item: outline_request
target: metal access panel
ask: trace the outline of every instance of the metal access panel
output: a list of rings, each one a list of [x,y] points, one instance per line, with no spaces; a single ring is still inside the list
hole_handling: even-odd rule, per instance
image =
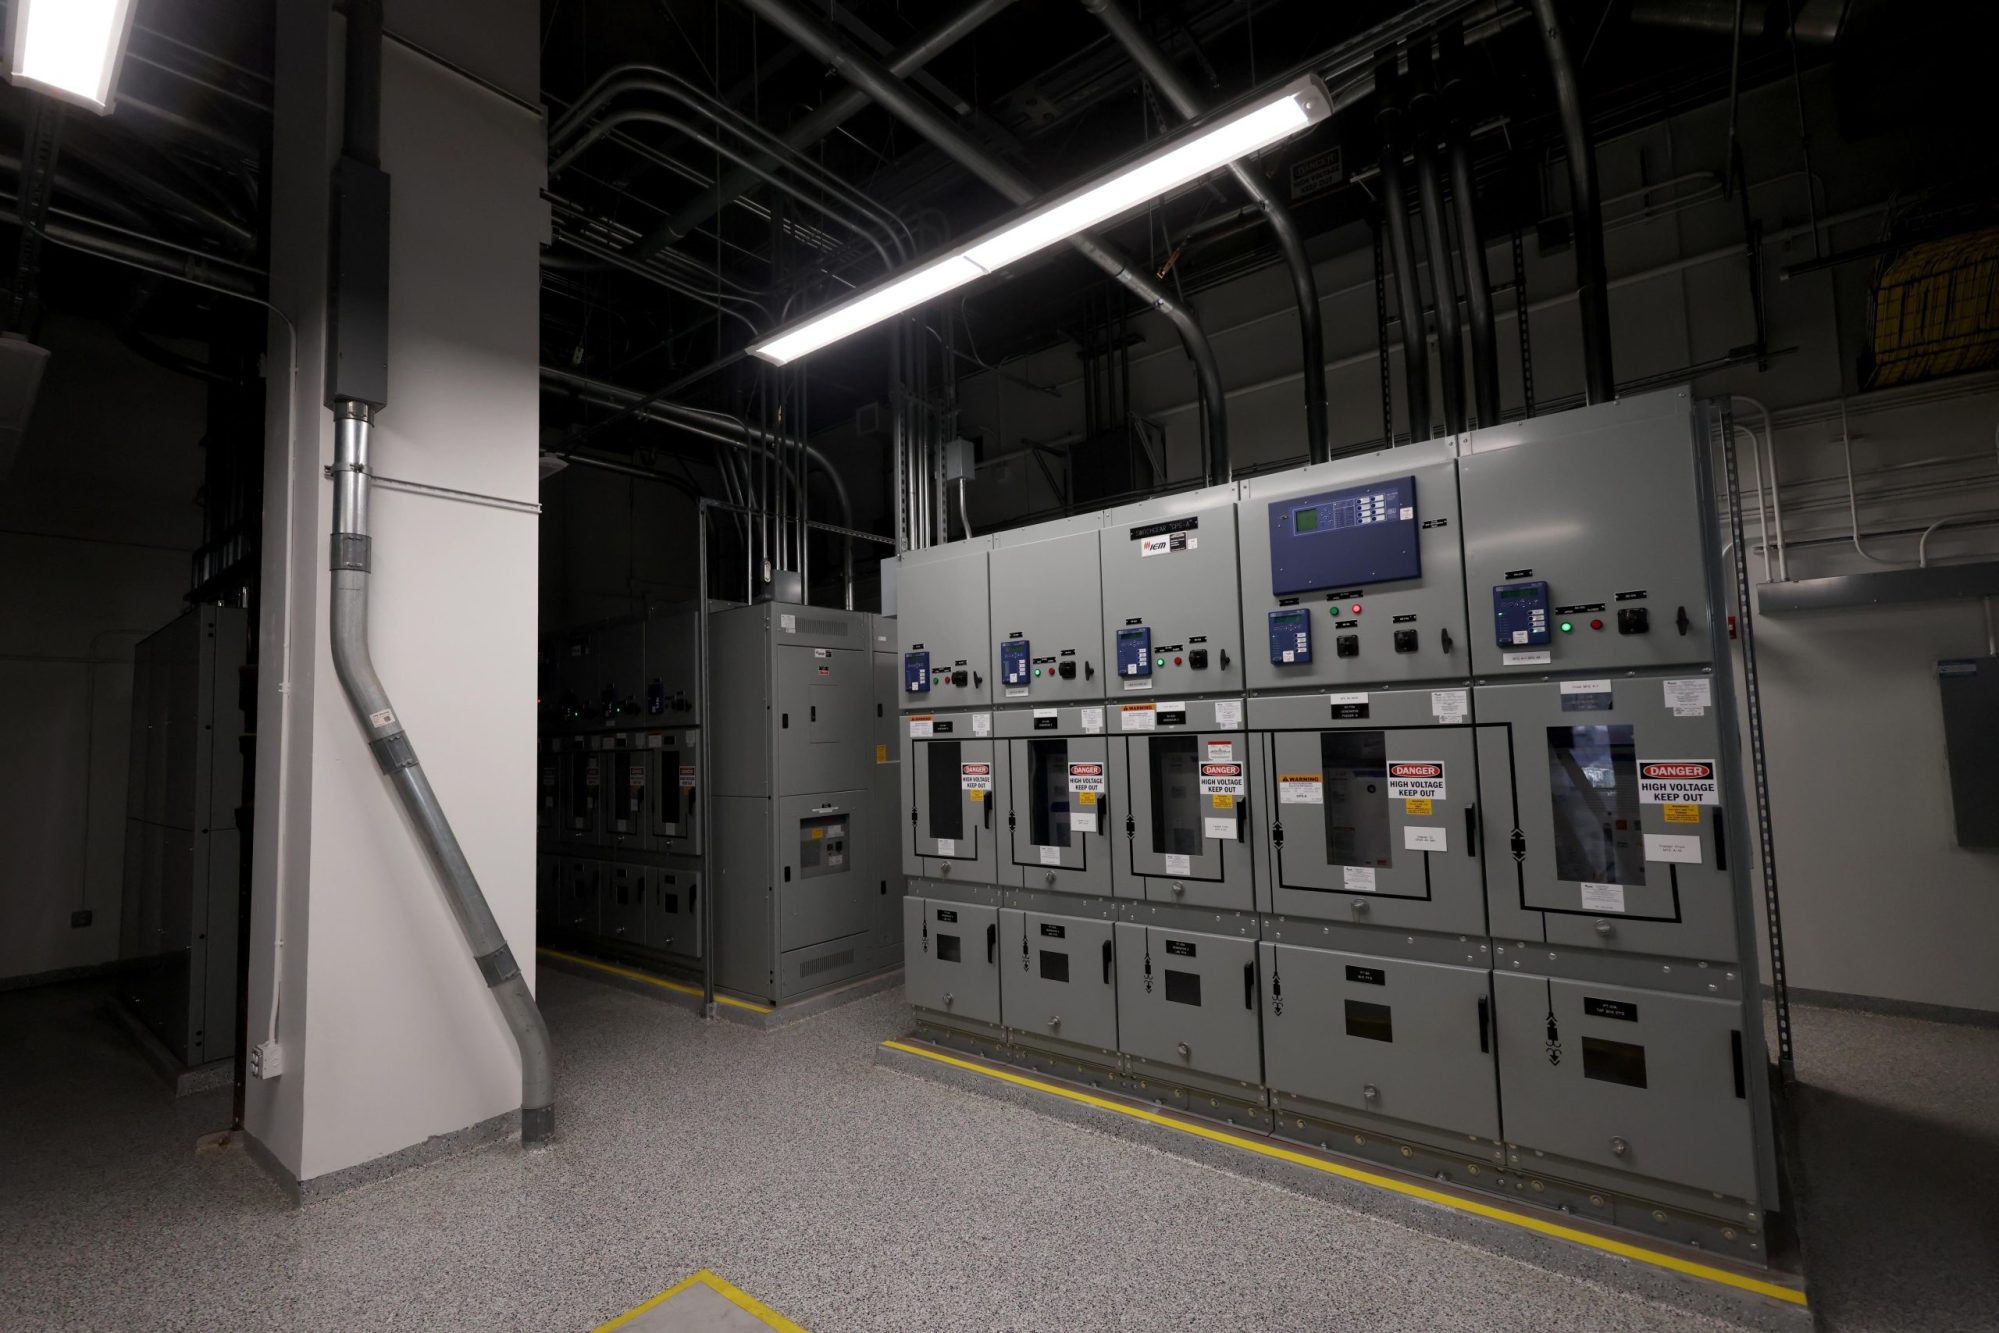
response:
[[[565,842],[594,844],[603,841],[604,754],[591,747],[591,737],[556,738],[561,746],[559,784],[561,807],[561,837]]]
[[[1708,417],[1683,389],[1617,401],[1475,432],[1467,456],[1460,458],[1467,599],[1472,612],[1471,657],[1479,676],[1655,667],[1710,660],[1714,653],[1709,569],[1718,566],[1707,461]]]
[[[1021,1034],[1024,1040],[1043,1037],[1112,1052],[1118,1049],[1114,928],[1111,921],[1008,909],[999,912],[1002,1016],[1005,1025]]]
[[[1265,859],[1258,900],[1265,912],[1395,929],[1483,935],[1487,926],[1474,731],[1462,722],[1465,690],[1397,689],[1254,698],[1247,705],[1256,772],[1257,832]],[[1440,721],[1437,694],[1448,695]]]
[[[985,705],[993,698],[988,664],[992,655],[988,575],[989,542],[960,542],[905,553],[897,558],[899,567],[896,616],[901,706],[912,711]]]
[[[644,747],[644,733],[621,732],[605,737],[601,771],[603,780],[602,813],[606,844],[630,851],[649,850],[652,844],[653,813],[660,782],[652,753]]]
[[[537,740],[537,827],[538,841],[557,836],[562,821],[561,775],[562,763],[557,741],[551,737],[542,737]]]
[[[625,944],[638,945],[645,943],[647,910],[651,887],[651,867],[621,862],[604,865],[603,893],[600,932],[604,938]]]
[[[779,950],[787,951],[872,930],[877,892],[867,873],[870,866],[865,818],[869,800],[867,790],[783,798],[774,803],[776,816],[775,843],[779,873]]]
[[[1112,861],[1123,830],[1118,823],[1125,809],[1103,724],[1104,708],[1094,705],[998,711],[994,715],[1006,781],[998,882],[1017,887],[1109,897],[1113,891]]]
[[[1095,700],[1105,697],[1107,676],[1100,581],[1097,517],[1058,520],[996,537],[990,560],[992,616],[988,663],[994,703],[1044,707],[1071,700]]]
[[[1003,794],[1004,747],[992,736],[992,713],[904,714],[901,745],[902,797],[898,819],[901,863],[907,875],[973,883],[1000,882],[1000,851],[1006,840],[1005,817],[999,812]]]
[[[594,860],[571,858],[563,862],[557,923],[563,931],[578,934],[595,935],[601,931],[604,864]]]
[[[715,850],[706,863],[713,873],[704,883],[713,917],[716,979],[721,987],[744,995],[770,996],[776,986],[773,911],[772,809],[769,801],[754,797],[728,796],[716,798],[713,813]]]
[[[781,796],[828,790],[847,790],[866,785],[870,765],[873,704],[872,654],[864,648],[848,650],[779,644],[774,652],[777,754],[774,792]]]
[[[1116,927],[1119,1047],[1129,1054],[1164,1066],[1247,1083],[1261,1082],[1256,940],[1121,922]]]
[[[1512,973],[1495,973],[1501,1092],[1507,1142],[1559,1156],[1755,1202],[1759,1199],[1757,1156],[1740,1002]]]
[[[1747,855],[1746,831],[1730,827],[1734,796],[1725,787],[1725,744],[1715,708],[1674,702],[1697,697],[1708,677],[1692,673],[1510,683],[1476,687],[1478,750],[1492,935],[1611,951],[1724,961],[1738,958],[1736,862]]]
[[[1000,1022],[999,913],[997,908],[909,896],[904,902],[905,961],[905,996],[913,1007],[995,1024]]]
[[[896,967],[902,956],[902,899],[907,889],[901,844],[908,806],[902,802],[902,722],[898,701],[900,659],[895,651],[896,625],[893,617],[876,617],[874,659],[875,705],[872,787],[867,848],[872,862],[869,873],[876,885],[876,928],[880,967]]]
[[[660,730],[643,733],[644,744],[652,759],[653,784],[647,807],[652,849],[673,855],[696,856],[701,855],[701,825],[699,804],[704,786],[699,768],[699,730],[673,731]]]
[[[699,633],[697,608],[690,603],[654,609],[644,622],[644,658],[642,675],[644,716],[648,724],[687,727],[699,725]]]
[[[700,916],[703,909],[703,875],[698,867],[667,865],[650,869],[651,889],[645,916],[645,943],[649,948],[691,959],[699,959],[702,948]]]
[[[1240,693],[1244,687],[1234,487],[1221,486],[1112,510],[1098,536],[1103,593],[1101,658],[1116,681],[1105,686],[1109,698]]]
[[[1952,796],[1956,842],[1961,847],[1984,849],[1999,848],[1999,774],[1992,761],[1999,752],[1999,656],[1940,660],[1937,671]]]
[[[1115,853],[1113,880],[1116,895],[1158,902],[1254,911],[1252,820],[1249,798],[1250,742],[1244,729],[1242,700],[1159,700],[1114,708],[1122,728],[1128,723],[1140,729],[1122,730],[1111,746],[1121,788],[1127,795],[1121,826],[1113,826]]]
[[[1274,1091],[1451,1132],[1497,1139],[1500,1127],[1488,970],[1265,942],[1259,945],[1264,976],[1263,1035],[1268,1084]]]
[[[1437,441],[1314,465],[1250,480],[1241,505],[1241,595],[1249,687],[1258,690],[1301,689],[1469,677],[1456,467],[1450,443]]]
[[[560,927],[564,862],[554,856],[537,856],[536,861],[536,920],[538,935],[545,936],[551,929]]]

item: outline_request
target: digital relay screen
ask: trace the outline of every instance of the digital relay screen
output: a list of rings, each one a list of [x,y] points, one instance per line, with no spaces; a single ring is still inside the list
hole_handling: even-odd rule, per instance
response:
[[[1272,502],[1269,508],[1272,589],[1277,596],[1345,586],[1363,586],[1421,576],[1415,479],[1413,475],[1375,481],[1364,485]]]

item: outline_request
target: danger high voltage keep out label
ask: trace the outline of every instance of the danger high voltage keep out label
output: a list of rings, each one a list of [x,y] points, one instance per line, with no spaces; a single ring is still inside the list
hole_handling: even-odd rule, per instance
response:
[[[1639,760],[1640,802],[1651,804],[1693,805],[1719,806],[1717,767],[1713,760]]]

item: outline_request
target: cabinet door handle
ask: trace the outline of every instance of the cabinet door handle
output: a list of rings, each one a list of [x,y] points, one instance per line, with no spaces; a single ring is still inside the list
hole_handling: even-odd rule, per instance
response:
[[[1255,964],[1253,959],[1244,964],[1244,980],[1245,1008],[1253,1010],[1255,1007]]]
[[[1479,1044],[1481,1053],[1490,1053],[1489,1035],[1489,1026],[1490,1022],[1489,1011],[1490,1001],[1488,997],[1482,996],[1477,1000]]]
[[[1477,854],[1476,845],[1478,820],[1476,803],[1465,806],[1465,838],[1467,855],[1476,859]]]
[[[1725,872],[1728,868],[1726,834],[1724,818],[1725,808],[1717,806],[1714,810],[1714,833],[1716,870]]]
[[[988,925],[986,929],[987,953],[987,959],[989,966],[995,962],[996,937],[996,925]]]
[[[1103,978],[1104,984],[1111,985],[1113,978],[1113,948],[1111,940],[1105,939],[1101,945]]]

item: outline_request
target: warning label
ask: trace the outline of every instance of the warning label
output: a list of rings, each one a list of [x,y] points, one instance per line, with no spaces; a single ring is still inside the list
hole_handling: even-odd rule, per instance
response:
[[[1246,794],[1246,783],[1243,764],[1231,762],[1206,762],[1201,765],[1199,785],[1201,793],[1210,796],[1222,795],[1239,798]]]
[[[1069,765],[1068,790],[1078,797],[1078,806],[1095,806],[1106,789],[1105,764],[1098,762],[1076,762]]]
[[[697,785],[697,769],[695,765],[682,765],[679,769],[679,785],[685,788],[691,788]]]
[[[1156,726],[1158,706],[1154,703],[1119,705],[1121,731],[1153,730]]]
[[[1444,763],[1435,761],[1393,761],[1388,764],[1387,774],[1390,799],[1417,800],[1446,800],[1446,780]]]
[[[1641,760],[1639,766],[1640,801],[1647,804],[1719,805],[1717,770],[1714,761],[1710,760]]]
[[[992,764],[984,762],[961,764],[961,789],[974,794],[973,800],[983,800],[983,794],[992,790]]]
[[[1662,805],[1662,811],[1665,822],[1674,823],[1697,824],[1701,822],[1700,807],[1696,804],[1677,804],[1669,803]]]
[[[1309,774],[1280,774],[1278,779],[1279,789],[1280,804],[1324,805],[1322,774]]]

